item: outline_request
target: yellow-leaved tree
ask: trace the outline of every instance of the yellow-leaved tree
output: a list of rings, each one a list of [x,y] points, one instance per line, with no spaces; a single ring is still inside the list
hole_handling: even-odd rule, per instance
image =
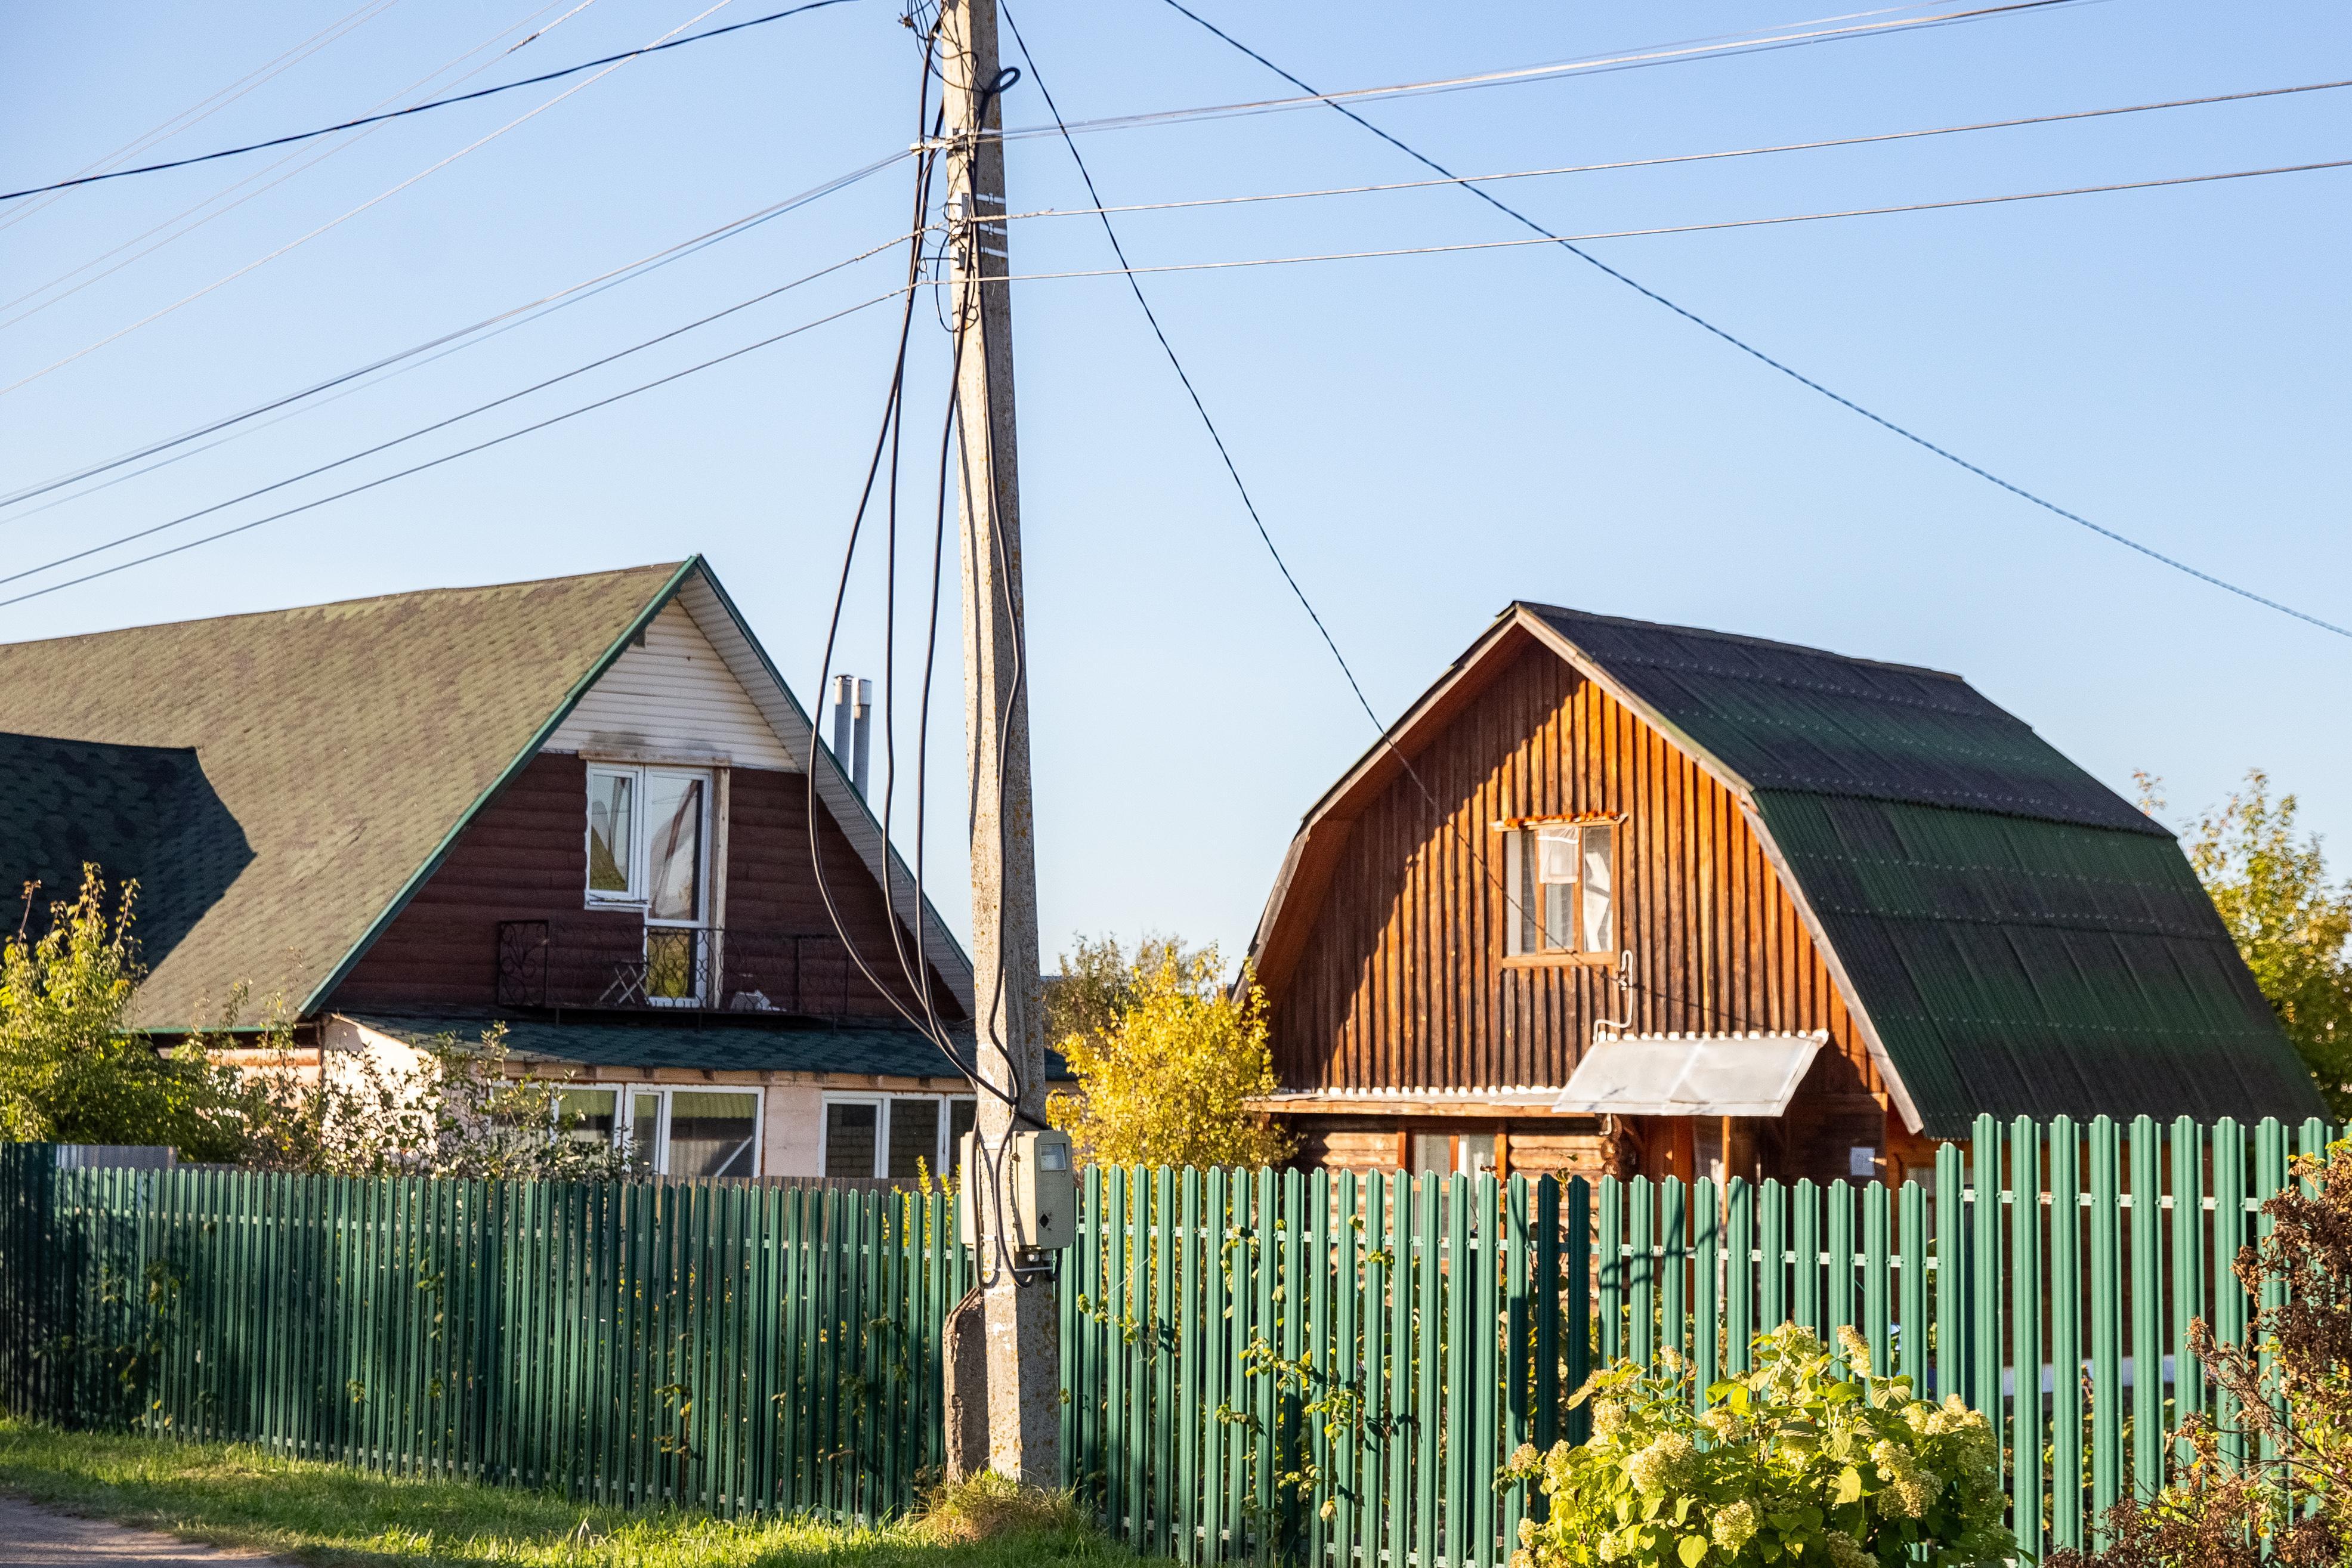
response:
[[[1148,942],[1135,962],[1112,968],[1101,961],[1105,946],[1116,959],[1116,945],[1080,945],[1096,1008],[1055,1010],[1076,1027],[1056,1042],[1081,1090],[1077,1094],[1055,1094],[1048,1107],[1049,1120],[1071,1134],[1085,1159],[1098,1164],[1189,1166],[1254,1166],[1281,1163],[1293,1151],[1290,1140],[1246,1103],[1275,1090],[1263,994],[1244,973],[1242,983],[1228,988],[1215,946],[1187,953],[1179,942]]]

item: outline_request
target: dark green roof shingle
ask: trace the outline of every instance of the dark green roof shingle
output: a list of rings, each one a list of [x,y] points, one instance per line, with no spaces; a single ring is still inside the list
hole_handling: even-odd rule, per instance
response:
[[[2323,1113],[2319,1097],[2172,836],[1957,676],[1754,639],[1525,605],[1677,733],[1743,781],[1932,1135],[1963,1136],[1973,1115],[2134,1115],[2299,1119]]]

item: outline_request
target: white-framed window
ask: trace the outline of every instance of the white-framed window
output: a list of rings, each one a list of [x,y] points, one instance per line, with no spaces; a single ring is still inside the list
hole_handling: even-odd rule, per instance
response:
[[[757,1176],[760,1173],[763,1091],[752,1086],[593,1085],[567,1088],[560,1093],[559,1111],[570,1137],[616,1142],[633,1148],[654,1173],[684,1178]]]
[[[1505,830],[1505,952],[1510,956],[1565,953],[1608,954],[1617,950],[1615,849],[1619,831],[1613,821],[1531,821]]]
[[[974,1126],[975,1097],[921,1093],[842,1093],[824,1095],[821,1167],[824,1176],[911,1180],[925,1170],[935,1177],[953,1174],[963,1134]]]
[[[641,906],[649,925],[693,927],[708,922],[712,775],[705,769],[592,763],[587,771],[587,871],[585,898],[589,904]]]

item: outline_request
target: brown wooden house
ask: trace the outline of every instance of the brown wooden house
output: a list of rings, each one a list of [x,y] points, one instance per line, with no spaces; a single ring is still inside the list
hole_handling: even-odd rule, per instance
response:
[[[2170,834],[1954,675],[1738,636],[1516,603],[1307,814],[1285,860],[1251,951],[1268,1000],[1279,1091],[1263,1105],[1301,1134],[1306,1163],[1347,1167],[1894,1178],[1979,1115],[2307,1116],[2320,1101]]]
[[[573,1079],[572,1107],[670,1175],[905,1176],[948,1168],[974,1100],[960,1067],[905,1020],[925,993],[954,1046],[969,1051],[971,967],[719,582],[700,559],[541,581],[415,593],[0,646],[0,883],[68,895],[85,862],[141,884],[138,931],[150,968],[133,1022],[165,1037],[213,1021],[241,989],[246,1028],[277,1007],[320,1063],[357,1049],[401,1058],[424,1042],[503,1023],[516,1055]]]

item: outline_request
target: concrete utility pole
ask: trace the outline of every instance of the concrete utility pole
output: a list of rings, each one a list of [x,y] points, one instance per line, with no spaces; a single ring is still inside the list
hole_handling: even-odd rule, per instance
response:
[[[1027,709],[1016,678],[1024,656],[1010,299],[1002,279],[1007,273],[1002,141],[981,133],[1001,128],[996,0],[941,0],[940,57],[944,78],[946,209],[955,227],[950,296],[961,340],[958,402],[967,729],[971,793],[972,922],[978,1071],[984,1082],[975,1121],[983,1160],[1011,1172],[1005,1155],[1015,1115],[986,1085],[1010,1095],[1038,1126],[1045,1106]],[[1031,1485],[1060,1486],[1058,1327],[1049,1274],[1017,1281],[991,1230],[1008,1205],[991,1205],[981,1172],[963,1173],[982,1225],[977,1260],[983,1284],[986,1465]],[[959,1378],[968,1421],[979,1415],[969,1375]],[[967,1455],[978,1448],[976,1431],[949,1436]]]

